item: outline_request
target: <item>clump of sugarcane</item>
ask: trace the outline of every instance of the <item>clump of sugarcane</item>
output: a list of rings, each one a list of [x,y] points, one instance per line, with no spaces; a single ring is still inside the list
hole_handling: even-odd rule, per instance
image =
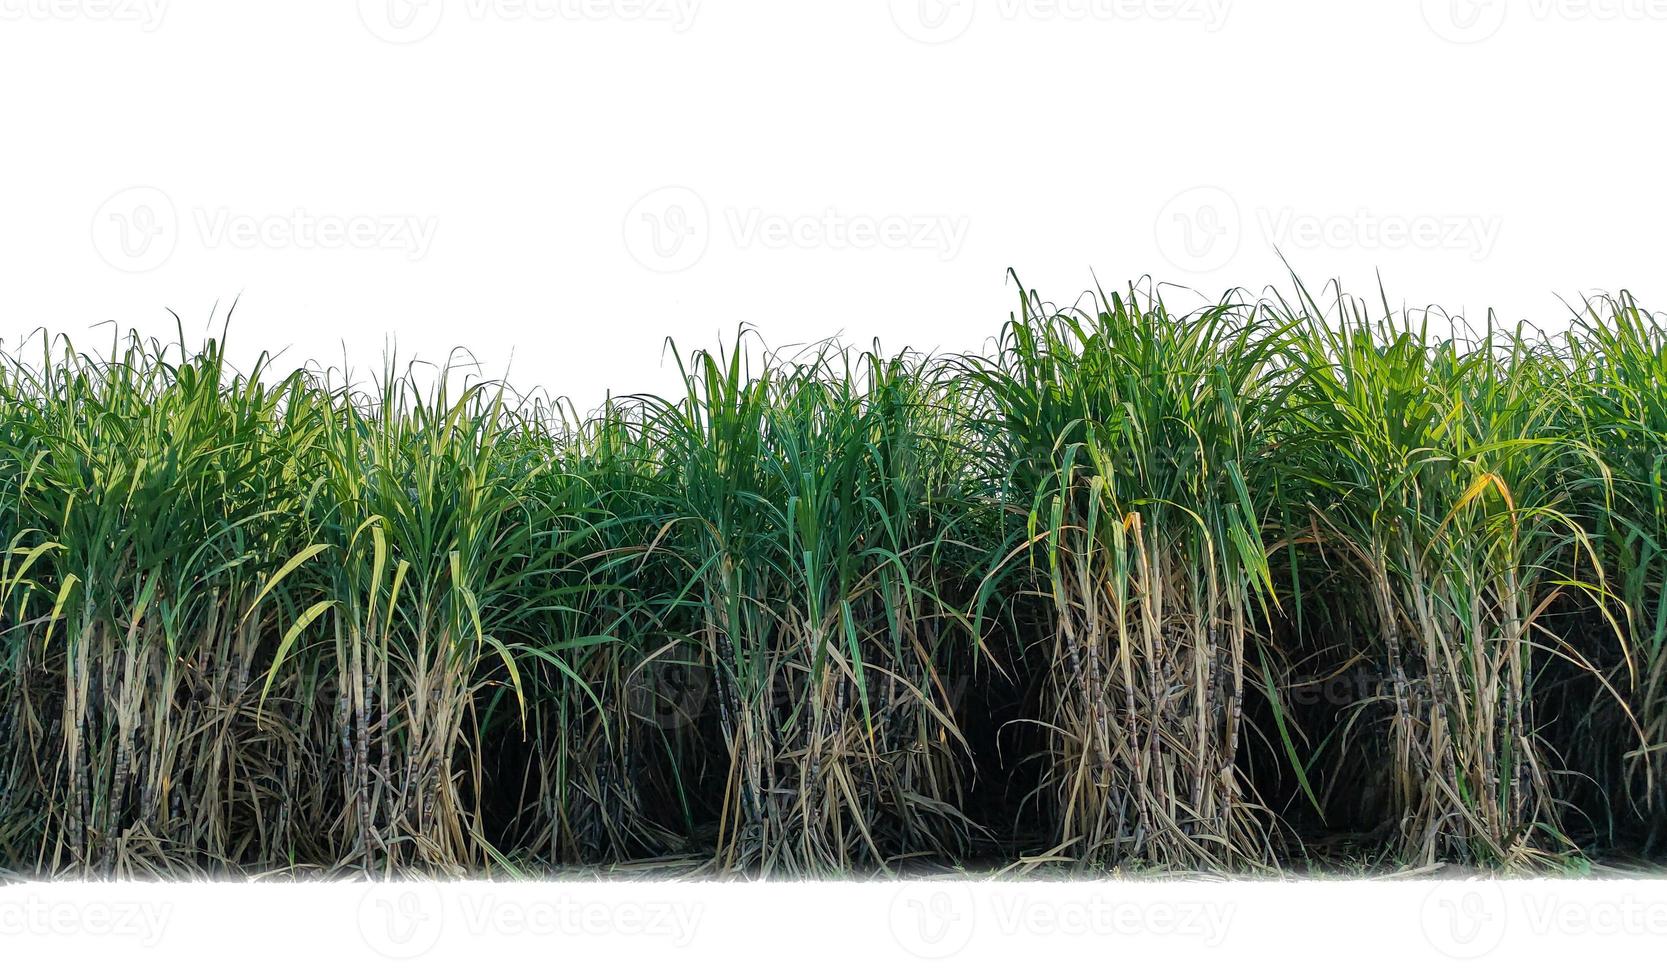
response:
[[[667,554],[655,546],[663,524],[658,513],[640,505],[654,496],[655,458],[629,405],[610,401],[598,415],[580,420],[566,406],[546,417],[528,452],[554,453],[560,462],[537,476],[533,574],[545,586],[545,601],[525,611],[521,627],[541,655],[526,660],[523,674],[529,692],[527,785],[512,796],[522,802],[522,813],[511,841],[556,863],[600,863],[659,856],[690,848],[695,831],[694,776],[701,762],[700,725],[705,706],[706,675],[674,631],[678,600],[668,595]]]
[[[307,798],[294,717],[274,720],[284,734],[263,735],[252,679],[266,665],[265,622],[244,620],[238,615],[285,541],[297,498],[290,472],[286,401],[304,397],[295,375],[269,386],[260,371],[233,377],[217,344],[177,361],[167,347],[120,337],[110,355],[97,359],[48,341],[33,360],[12,359],[6,389],[17,500],[4,586],[20,631],[10,635],[17,678],[29,689],[25,710],[10,721],[21,764],[11,771],[15,784],[46,805],[36,867],[127,874],[196,866],[261,867],[294,853],[289,805]]]
[[[966,832],[958,804],[962,741],[940,677],[953,634],[965,636],[966,619],[940,596],[937,565],[956,558],[945,539],[950,524],[933,459],[950,447],[924,439],[917,415],[933,408],[917,361],[851,354],[824,346],[794,360],[769,359],[750,373],[740,346],[727,354],[700,352],[690,359],[684,399],[652,406],[646,424],[665,454],[668,545],[680,556],[697,607],[689,638],[707,652],[713,667],[716,722],[728,757],[717,842],[719,867],[799,872],[883,864],[902,851],[897,841],[928,839],[945,851]],[[970,640],[959,653],[973,656]]]
[[[1268,856],[1268,820],[1239,763],[1251,620],[1268,597],[1269,580],[1261,521],[1269,506],[1255,472],[1267,407],[1274,403],[1279,375],[1256,319],[1226,303],[1185,317],[1132,293],[1128,297],[1099,295],[1093,310],[1050,310],[1028,293],[992,356],[965,360],[965,378],[982,393],[973,425],[993,450],[989,477],[1023,524],[1022,547],[995,557],[1013,569],[1011,590],[1043,592],[1052,606],[1035,646],[1046,691],[1040,723],[1050,737],[1047,785],[1056,846],[1097,864],[1132,859],[1168,864],[1215,866],[1260,861]]]
[[[525,620],[531,611],[546,609],[544,590],[554,585],[527,556],[548,556],[533,541],[542,530],[535,481],[556,462],[549,453],[526,451],[522,426],[501,385],[473,382],[452,395],[450,368],[425,390],[410,373],[387,372],[371,396],[342,383],[323,403],[319,438],[310,456],[306,541],[265,587],[261,599],[282,588],[299,610],[280,641],[265,683],[284,677],[292,656],[327,673],[336,687],[328,745],[318,747],[339,781],[345,811],[336,842],[337,862],[385,873],[406,865],[449,872],[484,866],[492,852],[482,825],[484,712],[509,724],[525,724],[527,705],[520,663],[543,659],[565,666],[559,651],[534,645]]]
[[[1305,291],[1290,316],[1301,323],[1294,352],[1301,373],[1289,405],[1289,484],[1310,487],[1316,527],[1313,543],[1347,566],[1361,620],[1376,623],[1379,670],[1390,684],[1360,707],[1378,717],[1391,769],[1390,849],[1403,862],[1453,860],[1517,866],[1538,864],[1573,848],[1564,828],[1565,807],[1554,786],[1559,755],[1541,740],[1535,681],[1554,657],[1587,666],[1581,643],[1547,629],[1541,618],[1564,596],[1600,607],[1608,602],[1604,577],[1587,532],[1568,512],[1570,488],[1600,467],[1590,447],[1568,433],[1566,365],[1554,352],[1537,350],[1520,330],[1466,338],[1463,323],[1443,322],[1452,339],[1432,339],[1430,315],[1417,322],[1388,310],[1375,318],[1363,303],[1341,301],[1330,315]]]
[[[1597,645],[1582,651],[1611,687],[1625,693],[1627,711],[1590,712],[1597,718],[1586,744],[1605,748],[1583,768],[1605,787],[1620,821],[1643,825],[1648,848],[1659,846],[1667,812],[1667,372],[1667,327],[1628,293],[1588,300],[1569,329],[1571,395],[1566,406],[1571,431],[1591,447],[1597,458],[1586,479],[1571,481],[1578,508],[1602,557],[1608,590],[1616,602],[1612,617],[1621,640],[1607,657]],[[1602,635],[1609,624],[1590,616],[1596,635]],[[1642,738],[1633,738],[1634,728],[1642,728]]]

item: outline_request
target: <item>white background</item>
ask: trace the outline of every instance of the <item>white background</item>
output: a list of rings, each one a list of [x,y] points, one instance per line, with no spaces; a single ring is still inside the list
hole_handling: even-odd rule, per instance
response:
[[[1600,976],[1607,968],[1641,967],[1635,976],[1658,976],[1667,924],[1667,882],[1472,882],[1453,880],[1380,882],[975,884],[955,882],[776,884],[747,883],[192,885],[24,885],[0,889],[0,949],[10,976],[190,976],[210,970],[242,978],[383,977],[766,977],[827,978],[941,977],[972,978],[1268,976],[1299,978],[1549,977]]]
[[[9,345],[42,328],[90,345],[120,327],[168,336],[176,310],[193,339],[211,330],[211,311],[241,297],[231,331],[235,351],[371,368],[396,341],[399,355],[438,358],[464,344],[492,370],[592,405],[604,392],[667,388],[662,339],[709,345],[750,321],[776,345],[838,336],[889,347],[976,349],[1014,306],[1007,268],[1056,300],[1149,275],[1208,293],[1287,281],[1276,247],[1305,278],[1375,295],[1380,274],[1393,301],[1557,323],[1582,290],[1630,288],[1663,303],[1662,54],[1667,48],[1667,1],[979,0],[618,0],[384,0],[266,3],[184,0],[0,0],[0,333]],[[512,960],[550,970],[619,965],[621,951],[685,974],[691,959],[812,976],[866,972],[912,953],[888,925],[892,888],[712,892],[701,941],[675,954],[650,941],[580,941],[558,928],[518,939],[463,930],[404,968],[448,973]],[[1459,911],[1493,924],[1494,894],[1434,907],[1427,884],[1338,892],[1315,886],[1247,893],[1194,885],[1179,901],[1235,901],[1240,914],[1228,945],[1193,951],[1231,968],[1273,954],[1280,972],[1427,970],[1448,961],[1420,923]],[[160,949],[175,967],[196,955],[258,976],[298,960],[330,969],[366,967],[359,894],[246,889],[239,896],[179,887],[160,900],[175,910]],[[27,963],[126,962],[143,946],[96,933],[77,910],[126,899],[108,887],[40,900],[37,892],[0,891],[0,943]],[[1171,968],[1189,939],[990,931],[985,909],[976,938],[944,971],[1014,973],[1061,956],[1108,969]],[[1659,924],[1541,928],[1519,911],[1495,965],[1559,968],[1659,952]],[[1577,909],[1618,910],[1636,888],[1594,885]],[[29,925],[42,907],[70,927]]]
[[[396,338],[400,354],[441,358],[459,344],[514,380],[593,404],[606,392],[665,387],[662,339],[710,345],[750,321],[775,345],[842,336],[849,342],[967,350],[995,332],[1015,302],[1006,269],[1058,301],[1148,275],[1214,294],[1287,282],[1275,245],[1316,286],[1333,277],[1375,298],[1380,273],[1393,300],[1561,323],[1562,302],[1588,290],[1630,288],[1661,305],[1665,217],[1661,55],[1667,48],[1667,0],[843,0],[299,0],[282,4],[201,0],[0,0],[0,331],[11,342],[37,328],[108,338],[100,323],[171,335],[170,307],[201,338],[214,308],[241,296],[232,336],[237,352],[284,347],[294,360],[375,366]]]

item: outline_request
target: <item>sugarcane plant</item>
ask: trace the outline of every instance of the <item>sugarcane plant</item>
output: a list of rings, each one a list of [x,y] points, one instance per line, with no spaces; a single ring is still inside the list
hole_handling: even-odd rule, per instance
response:
[[[1341,298],[1329,309],[1304,290],[1287,315],[1298,324],[1292,349],[1299,371],[1288,406],[1289,486],[1303,489],[1313,533],[1306,542],[1345,570],[1329,584],[1370,628],[1369,650],[1342,649],[1341,656],[1371,660],[1384,683],[1354,705],[1344,738],[1380,741],[1362,757],[1387,763],[1389,847],[1404,862],[1460,861],[1531,867],[1570,847],[1554,783],[1560,764],[1541,739],[1536,680],[1555,658],[1581,662],[1581,650],[1541,622],[1556,603],[1568,597],[1602,610],[1608,601],[1604,573],[1586,529],[1569,513],[1571,485],[1597,463],[1590,447],[1566,431],[1562,359],[1492,321],[1481,336],[1467,336],[1464,323],[1386,310],[1374,315],[1364,301]],[[1371,780],[1371,775],[1337,766],[1335,778]]]
[[[753,334],[684,356],[674,391],[611,397],[595,412],[486,378],[461,352],[438,366],[389,359],[374,376],[230,357],[224,336],[200,345],[118,333],[104,350],[36,334],[0,360],[0,874],[179,877],[194,874],[515,875],[570,866],[680,868],[744,875],[899,874],[922,868],[1258,869],[1316,866],[1562,868],[1610,854],[1659,856],[1667,776],[1667,334],[1630,293],[1587,300],[1556,333],[1305,289],[1181,305],[1150,282],[1054,307],[1030,290],[980,353],[894,354],[832,342],[773,352]]]
[[[1031,647],[1046,689],[1035,722],[1049,733],[1045,812],[1055,824],[1055,846],[1091,862],[1139,861],[1212,867],[1259,862],[1270,857],[1269,816],[1242,770],[1243,705],[1257,669],[1251,659],[1254,625],[1273,598],[1262,524],[1270,503],[1258,476],[1267,450],[1265,432],[1280,395],[1280,364],[1271,355],[1280,333],[1232,301],[1183,317],[1131,289],[1127,296],[1096,294],[1091,309],[1051,309],[1027,292],[992,355],[964,359],[964,379],[980,393],[970,425],[990,451],[988,482],[1000,488],[1003,507],[1021,527],[1024,547],[992,555],[1008,583],[990,595],[1039,592],[1050,606]]]
[[[646,508],[667,515],[663,546],[679,556],[677,595],[687,600],[686,630],[714,676],[713,704],[725,757],[716,860],[719,866],[803,872],[887,862],[905,841],[952,853],[967,831],[957,803],[964,747],[944,676],[978,657],[967,621],[948,594],[966,550],[951,538],[955,518],[954,475],[937,462],[946,449],[920,417],[934,407],[916,362],[818,347],[793,359],[767,355],[751,366],[740,343],[729,351],[698,352],[686,361],[684,397],[675,401],[645,401],[644,423],[661,454],[665,496]]]

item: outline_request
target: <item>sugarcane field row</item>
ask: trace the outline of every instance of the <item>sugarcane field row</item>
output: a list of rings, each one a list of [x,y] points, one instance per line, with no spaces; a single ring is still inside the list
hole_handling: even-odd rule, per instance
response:
[[[1667,833],[1667,330],[1630,294],[1589,297],[1547,330],[1491,315],[1479,323],[1299,283],[1175,308],[1143,283],[1054,305],[1020,287],[1007,320],[976,351],[895,354],[833,342],[777,350],[745,330],[704,351],[667,346],[682,388],[582,406],[481,377],[464,359],[431,373],[394,361],[365,376],[234,359],[236,324],[203,344],[122,334],[95,349],[46,334],[23,339],[0,360],[0,869],[12,876],[522,875],[575,867],[785,876],[1000,870],[1278,872],[1454,865],[1526,873],[1659,858]]]

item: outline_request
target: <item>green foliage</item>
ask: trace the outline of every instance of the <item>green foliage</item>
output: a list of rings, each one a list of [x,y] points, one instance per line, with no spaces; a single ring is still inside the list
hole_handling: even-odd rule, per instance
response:
[[[1034,859],[1197,868],[1265,867],[1328,857],[1546,868],[1604,848],[1653,848],[1667,801],[1667,337],[1629,294],[1593,301],[1556,337],[1314,296],[1297,283],[1290,298],[1233,296],[1184,314],[1136,287],[1056,309],[1031,293],[983,356],[889,356],[824,344],[787,355],[751,341],[685,356],[679,394],[614,399],[589,416],[446,367],[429,383],[391,364],[368,386],[328,372],[232,371],[219,341],[197,349],[119,337],[103,355],[43,339],[0,362],[0,866],[27,872],[136,875],[287,870],[466,873],[645,860],[776,875]]]

